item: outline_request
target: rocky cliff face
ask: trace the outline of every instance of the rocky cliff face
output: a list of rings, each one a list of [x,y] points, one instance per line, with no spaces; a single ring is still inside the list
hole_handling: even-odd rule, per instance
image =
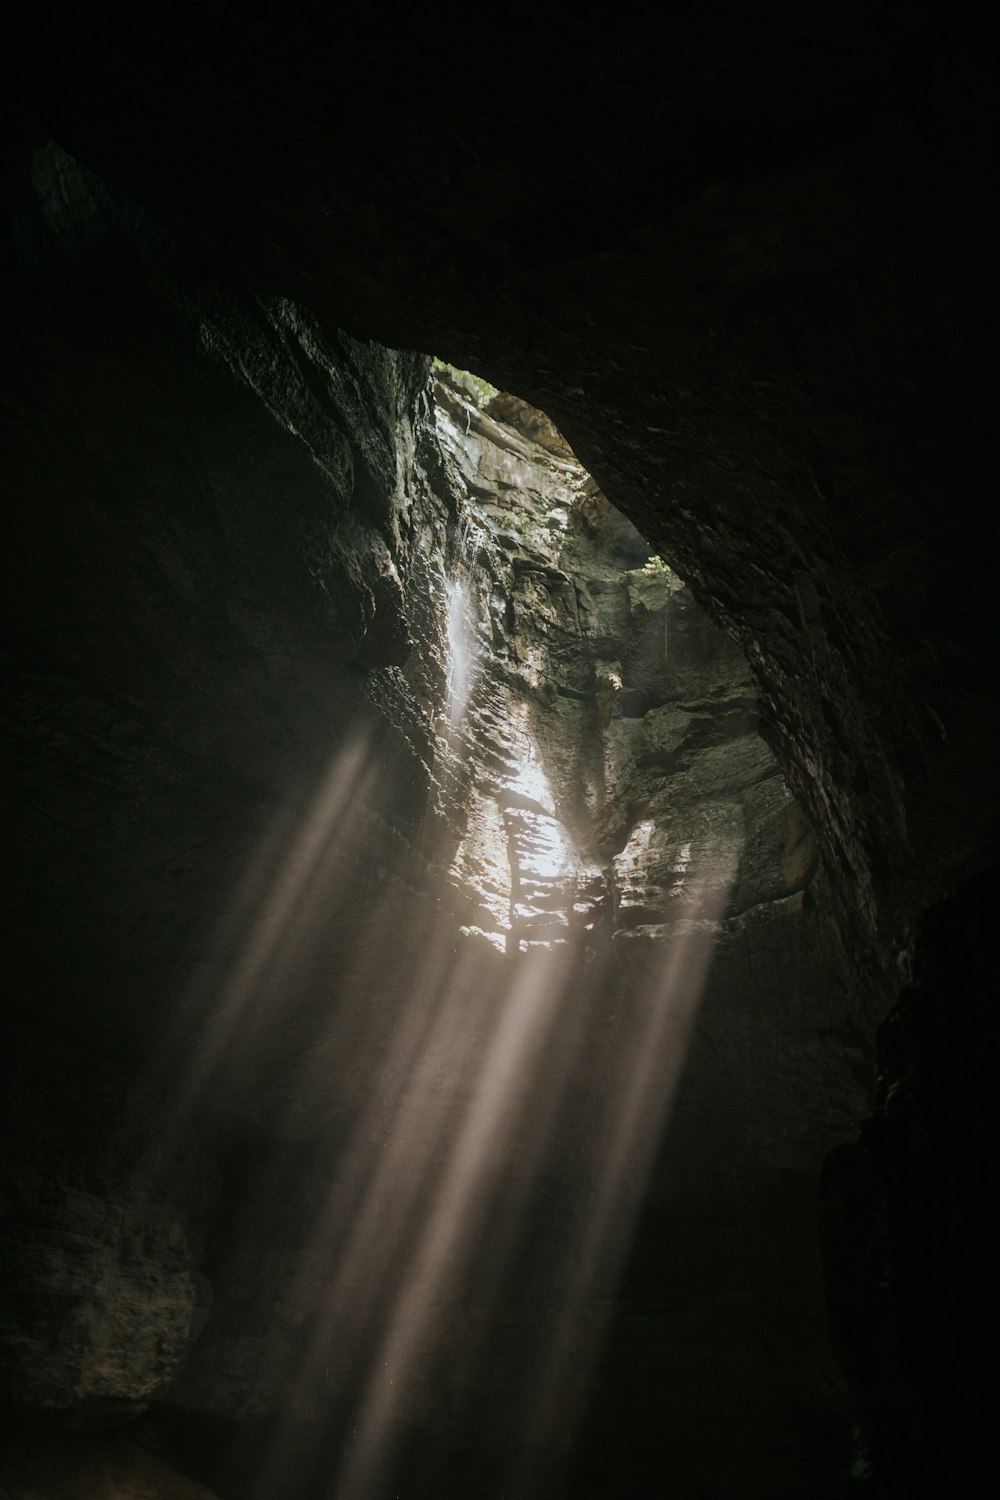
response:
[[[11,182],[15,229],[6,254],[21,267],[23,297],[7,319],[8,476],[23,501],[15,521],[5,590],[13,621],[7,762],[19,790],[7,824],[21,860],[5,906],[5,941],[14,985],[5,1019],[4,1400],[19,1427],[33,1412],[85,1423],[121,1419],[160,1398],[204,1323],[215,1291],[205,1273],[206,1238],[221,1208],[228,1136],[249,1117],[271,1141],[328,996],[301,985],[284,1010],[288,1044],[268,1045],[272,969],[293,993],[288,954],[324,894],[341,934],[376,904],[379,861],[393,862],[427,805],[421,721],[392,662],[408,654],[393,557],[425,359],[325,341],[290,305],[238,296],[197,278],[148,222],[51,148],[33,155]],[[322,818],[342,820],[336,858],[329,857]],[[282,520],[280,496],[295,493],[295,521]],[[216,1131],[203,1121],[209,1105],[225,1121]]]
[[[996,724],[977,642],[989,634],[989,571],[977,518],[989,509],[988,468],[980,464],[991,363],[992,245],[986,232],[988,97],[974,6],[912,20],[897,8],[776,6],[765,18],[725,0],[699,11],[591,30],[550,18],[523,36],[465,15],[456,27],[428,28],[416,13],[386,32],[377,19],[292,13],[248,19],[224,2],[207,17],[119,15],[50,38],[26,20],[28,65],[12,79],[13,94],[69,148],[248,284],[292,295],[322,321],[398,346],[438,350],[549,411],[601,483],[744,645],[772,740],[825,845],[830,872],[867,964],[884,965],[891,986],[917,916],[938,895],[936,869],[972,867],[998,834],[988,755]],[[938,624],[941,592],[962,601],[955,633]]]
[[[560,1123],[547,1148],[535,1142],[551,1203],[529,1233],[562,1246],[541,1306],[514,1283],[505,1292],[505,1316],[523,1339],[532,1319],[566,1308],[566,1267],[584,1265],[564,1346],[559,1412],[564,1431],[545,1435],[555,1453],[570,1438],[573,1371],[585,1391],[594,1330],[610,1323],[590,1432],[568,1492],[607,1493],[624,1472],[634,1485],[654,1485],[665,1433],[683,1480],[734,1494],[823,1485],[806,1453],[836,1438],[846,1410],[824,1346],[812,1163],[850,1124],[866,1098],[865,1009],[851,989],[811,833],[758,732],[753,686],[738,650],[697,608],[686,587],[609,504],[538,414],[502,394],[485,404],[476,382],[438,370],[434,422],[452,495],[458,490],[465,552],[451,568],[451,643],[465,664],[453,678],[446,748],[464,767],[449,877],[472,903],[466,934],[526,957],[537,949],[585,956],[585,969],[566,986],[552,1039],[536,1061],[538,1087],[556,1092]],[[729,1441],[721,1454],[711,1436],[720,1398],[727,1405]],[[761,1433],[783,1428],[783,1453],[762,1455]],[[604,1244],[589,1239],[603,1212],[616,1222]],[[605,1427],[609,1414],[631,1451]],[[721,1222],[727,1250],[713,1246]]]
[[[867,1036],[912,977],[883,1039],[874,1119],[827,1169],[826,1250],[836,1337],[880,1496],[967,1483],[991,1431],[969,1346],[991,1311],[985,1174],[995,1132],[984,1065],[997,986],[988,926],[997,836],[989,514],[992,249],[985,232],[989,77],[972,10],[898,18],[883,8],[703,6],[657,27],[535,19],[530,37],[467,13],[455,28],[293,7],[251,19],[225,1],[191,15],[100,6],[59,28],[39,9],[19,19],[4,140],[4,433],[12,510],[5,558],[11,673],[6,783],[16,787],[4,942],[15,993],[4,1018],[5,1410],[15,1431],[2,1482],[17,1493],[185,1492],[178,1462],[223,1496],[366,1493],[398,1471],[417,1495],[485,1488],[606,1496],[628,1478],[636,1492],[818,1495],[844,1468],[846,1407],[822,1334],[814,1189],[820,1156],[862,1110]],[[597,482],[523,399],[491,398],[390,347],[439,351],[550,411]],[[817,842],[755,733],[756,713]]]
[[[28,861],[15,918],[25,1001],[13,1036],[22,1062],[10,1100],[5,1395],[18,1419],[48,1422],[10,1457],[9,1484],[72,1485],[75,1464],[129,1474],[126,1450],[82,1447],[64,1428],[135,1420],[221,1494],[377,1493],[402,1473],[412,1494],[602,1492],[622,1473],[652,1485],[668,1438],[682,1482],[740,1493],[826,1481],[816,1470],[817,1440],[846,1456],[845,1401],[826,1349],[814,1206],[816,1161],[863,1110],[863,1009],[849,991],[812,836],[756,729],[756,699],[743,660],[535,410],[443,366],[326,336],[294,305],[196,284],[176,246],[51,147],[22,187],[21,251],[62,266],[61,298],[40,271],[14,331],[61,346],[20,438],[23,475],[65,518],[54,532],[42,507],[29,519],[15,599],[26,620],[53,567],[67,582],[53,615],[31,634],[17,701],[38,798],[23,810]],[[70,389],[67,353],[115,372],[117,400],[100,399],[75,434],[78,483],[66,511],[55,436]],[[80,314],[80,287],[114,254],[116,307],[100,321]],[[721,1390],[732,1440],[715,1442]]]

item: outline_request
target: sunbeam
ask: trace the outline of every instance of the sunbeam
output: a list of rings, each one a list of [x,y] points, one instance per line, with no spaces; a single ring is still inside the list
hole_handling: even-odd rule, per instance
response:
[[[381,1063],[377,1083],[338,1161],[303,1264],[329,1259],[328,1290],[321,1322],[289,1377],[302,1393],[327,1390],[329,1399],[352,1410],[329,1492],[340,1500],[359,1500],[390,1493],[397,1451],[428,1381],[453,1379],[458,1366],[473,1373],[495,1357],[500,1301],[527,1242],[539,1182],[560,1181],[560,1215],[543,1274],[557,1309],[535,1331],[532,1353],[508,1350],[509,1379],[520,1391],[519,1465],[509,1474],[510,1495],[534,1493],[539,1474],[564,1456],[583,1408],[606,1314],[667,1120],[711,958],[712,940],[736,862],[722,870],[717,859],[707,876],[690,869],[672,943],[657,946],[657,962],[637,961],[627,991],[614,986],[609,957],[586,960],[582,949],[541,947],[505,960],[466,941],[457,945],[447,925],[429,933]],[[252,1493],[270,1497],[295,1459],[302,1434],[294,1424],[275,1438]],[[471,1295],[482,1313],[442,1361],[446,1308]],[[566,1140],[583,1129],[584,1158],[567,1164]],[[596,1111],[589,1090],[596,1077],[601,1091]]]
[[[241,881],[206,962],[210,987],[198,986],[180,1010],[185,1017],[197,1017],[198,1047],[190,1053],[183,1088],[177,1091],[175,1129],[179,1132],[185,1118],[193,1111],[231,1050],[242,1042],[265,1006],[268,989],[279,983],[279,970],[288,964],[297,940],[305,941],[302,925],[319,898],[331,896],[329,877],[319,878],[324,863],[347,857],[377,772],[366,736],[358,732],[336,755],[315,797],[293,831],[285,834],[286,851],[275,850],[275,827],[264,836]],[[217,987],[212,984],[219,956],[235,951],[228,974]]]
[[[441,1181],[416,1230],[415,1247],[397,1293],[385,1339],[379,1349],[360,1410],[356,1433],[334,1490],[346,1500],[359,1500],[375,1492],[378,1474],[389,1463],[393,1428],[405,1410],[407,1380],[433,1319],[436,1304],[480,1228],[496,1176],[521,1127],[520,1106],[527,1096],[549,1031],[564,996],[564,962],[559,954],[541,953],[520,961],[500,1008],[499,1017],[456,1140],[450,1149]]]
[[[439,886],[414,891],[405,836],[369,870],[364,858],[370,820],[379,821],[386,850],[387,755],[373,737],[357,731],[345,742],[297,825],[271,828],[248,865],[216,948],[232,958],[223,982],[198,997],[207,1012],[177,1110],[191,1114],[225,1070],[240,1078],[247,1113],[235,1126],[238,1150],[254,1151],[252,1039],[272,1068],[288,1070],[270,1130],[278,1144],[255,1170],[270,1217],[301,1209],[295,1270],[280,1292],[289,1309],[280,1375],[289,1397],[243,1490],[251,1500],[273,1500],[294,1478],[328,1500],[386,1500],[398,1493],[433,1494],[454,1445],[470,1447],[469,1424],[488,1423],[505,1500],[530,1500],[559,1491],[592,1388],[618,1285],[660,1152],[739,859],[742,822],[696,821],[690,837],[664,822],[665,801],[628,806],[627,824],[600,832],[602,816],[622,794],[616,766],[647,729],[602,693],[605,676],[624,694],[621,664],[586,653],[594,702],[557,732],[599,736],[592,750],[554,751],[549,626],[564,631],[556,604],[566,576],[533,556],[535,634],[487,671],[484,645],[495,611],[475,575],[480,565],[497,577],[496,539],[485,521],[469,519],[461,534],[455,576],[433,575],[439,705],[433,740],[434,803],[425,814],[425,843]],[[644,671],[655,673],[665,635],[643,602],[636,627]],[[308,1152],[309,1192],[286,1177],[300,1141]],[[454,898],[473,905],[473,924],[460,926]],[[581,778],[573,803],[566,798],[566,764]],[[640,570],[644,601],[660,579]]]
[[[590,1370],[599,1351],[620,1268],[627,1253],[670,1114],[711,963],[717,931],[736,870],[739,850],[733,847],[705,873],[693,872],[673,937],[653,959],[637,968],[635,987],[627,997],[628,1015],[620,1029],[593,1164],[595,1191],[570,1262],[573,1267],[530,1394],[530,1435],[525,1444],[525,1461],[554,1448],[568,1454],[588,1394]]]
[[[447,582],[447,612],[446,635],[449,653],[447,686],[446,690],[449,724],[453,728],[459,723],[467,705],[474,680],[475,654],[475,628],[468,586],[459,579],[452,579]]]

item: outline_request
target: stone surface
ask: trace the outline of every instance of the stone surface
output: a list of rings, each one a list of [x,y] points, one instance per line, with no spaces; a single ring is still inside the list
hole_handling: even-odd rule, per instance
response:
[[[13,625],[5,783],[17,786],[5,943],[13,979],[5,1181],[15,1188],[14,1316],[4,1335],[36,1401],[92,1421],[147,1405],[172,1447],[226,1496],[323,1493],[352,1419],[351,1397],[389,1335],[409,1235],[430,1322],[417,1325],[399,1459],[415,1494],[494,1484],[524,1429],[512,1395],[529,1364],[547,1389],[530,1407],[532,1460],[509,1487],[598,1496],[620,1489],[755,1496],[820,1494],[843,1477],[846,1411],[822,1330],[814,1184],[819,1158],[861,1112],[872,1030],[906,974],[923,909],[997,858],[996,701],[990,668],[992,249],[987,233],[989,57],[972,10],[703,6],[644,25],[537,17],[515,48],[495,16],[464,14],[458,27],[294,8],[251,18],[224,2],[197,13],[102,6],[54,27],[41,9],[18,16],[8,62],[3,407],[12,510],[4,592]],[[979,1141],[989,1137],[988,1086],[962,1090],[962,1060],[988,1033],[983,977],[932,984],[927,1025],[894,1054],[904,1102],[882,1156],[855,1165],[834,1285],[876,1493],[969,1484],[987,1423],[974,1379],[950,1377],[990,1313]],[[484,393],[476,377],[441,400],[455,431],[450,450],[427,403],[425,359],[369,343],[441,353],[518,394]],[[502,667],[488,694],[455,660],[469,619]],[[521,1059],[534,1130],[520,1136],[501,1106],[504,1060]],[[593,922],[597,957],[576,967],[551,938]],[[468,1272],[460,1294],[423,1273],[438,1243]],[[956,938],[974,976],[990,944],[988,915]],[[564,444],[521,401],[543,406],[596,477],[577,483]],[[567,1344],[563,1316],[580,1286],[600,1310]],[[570,1364],[561,1386],[526,1349],[525,1328]],[[888,1315],[870,1273],[888,1243],[896,1275]],[[81,1128],[99,1077],[121,1117]],[[816,837],[752,735],[758,703],[764,731]],[[617,1259],[595,1256],[587,1226],[621,1224]],[[685,953],[689,967],[664,1010],[664,955]],[[105,1160],[134,1135],[142,1158],[124,1174]],[[36,1097],[72,1128],[39,1128]],[[137,1273],[131,1228],[152,1229]],[[66,1249],[77,1212],[87,1254]]]
[[[978,642],[988,635],[989,564],[979,517],[990,512],[983,459],[991,353],[992,257],[985,222],[988,87],[975,7],[877,14],[862,6],[775,7],[766,18],[722,0],[698,12],[591,30],[550,18],[523,47],[498,45],[467,16],[457,28],[429,29],[415,12],[387,33],[377,20],[292,12],[249,20],[223,3],[195,24],[180,10],[138,18],[113,5],[53,37],[25,16],[13,95],[65,145],[250,284],[292,295],[334,325],[399,346],[434,349],[548,412],[601,483],[740,640],[752,667],[768,731],[821,836],[844,911],[862,914],[855,939],[890,970],[944,871],[975,860],[997,839],[989,753],[996,715]],[[941,597],[963,600],[955,626],[940,621]],[[180,87],[195,45],[197,85]],[[545,161],[543,192],[524,163]]]
[[[434,1336],[409,1374],[407,1464],[416,1493],[473,1484],[479,1446],[467,1432],[483,1388],[492,1392],[494,1473],[509,1474],[524,1441],[510,1391],[526,1390],[526,1350],[562,1347],[563,1397],[539,1394],[526,1494],[580,1485],[566,1441],[590,1400],[628,1402],[635,1455],[626,1472],[641,1476],[668,1419],[685,1425],[684,1460],[705,1484],[754,1487],[803,1483],[818,1425],[846,1451],[844,1396],[825,1348],[817,1242],[803,1215],[818,1157],[864,1107],[863,1069],[845,1068],[836,1024],[852,1013],[835,938],[803,909],[801,894],[818,869],[809,834],[753,724],[752,690],[740,657],[701,619],[679,581],[661,563],[633,566],[644,545],[602,500],[575,461],[531,444],[535,426],[481,423],[476,386],[438,369],[435,402],[415,440],[414,514],[458,518],[454,531],[432,520],[416,552],[428,579],[430,679],[424,652],[403,670],[419,696],[431,681],[438,696],[432,793],[440,863],[477,970],[478,1018],[463,990],[446,1032],[416,1056],[424,1076],[409,1083],[408,1141],[400,1144],[390,1098],[372,1124],[384,1150],[402,1154],[391,1192],[400,1193],[424,1152],[448,1175],[444,1133],[457,1127],[490,1047],[489,1011],[504,1004],[504,955],[563,954],[573,968],[588,951],[602,981],[552,974],[588,1027],[564,1015],[532,1066],[546,1082],[559,1123],[535,1140],[515,1132],[485,1189],[499,1216],[525,1196],[532,1208],[505,1228],[514,1267],[480,1247],[433,1309]],[[362,1055],[369,1029],[338,1046],[338,1135],[317,1133],[329,1107],[283,1101],[284,1152],[263,1141],[241,1154],[230,1191],[246,1203],[247,1232],[209,1246],[217,1301],[202,1338],[167,1400],[180,1417],[261,1423],[271,1445],[290,1420],[299,1457],[315,1450],[318,1411],[334,1436],[351,1409],[367,1337],[335,1311],[310,1361],[317,1374],[302,1381],[302,1349],[327,1294],[331,1267],[350,1262],[346,1223],[322,1221],[299,1185],[345,1170],[352,1132],[389,1080]],[[642,1035],[655,1035],[653,999],[675,944],[693,940],[711,977],[703,996],[692,989],[660,1041],[663,1090],[679,1089],[659,1162],[656,1131],[625,1172],[625,1189],[608,1184],[607,1142],[622,1125],[622,1101],[611,1080],[631,1066]],[[774,1423],[785,1390],[754,1361],[737,1361],[730,1373],[731,1400],[745,1410],[745,1433],[721,1464],[711,1440],[717,1388],[703,1373],[731,1339],[770,1346],[773,1363],[813,1386],[811,1423],[784,1417],[784,1458],[761,1460],[754,1430]],[[598,1260],[564,1309],[566,1267],[587,1258],[588,1202],[610,1192],[625,1225],[647,1195],[635,1247]],[[367,950],[357,956],[357,985],[377,983],[387,1018],[406,1026],[430,943],[422,925],[402,942],[410,990]],[[710,1247],[720,1220],[740,1223],[749,1245],[739,1260],[715,1258],[694,1272],[691,1247]],[[609,1460],[609,1430],[602,1416],[582,1449],[598,1473]],[[794,1307],[780,1327],[761,1325],[749,1307]],[[677,754],[664,755],[664,724],[672,713],[683,729]],[[398,1272],[377,1258],[372,1271],[390,1298]],[[679,1324],[671,1284],[696,1302]],[[580,610],[580,599],[599,592],[602,612]],[[517,486],[503,455],[517,453]]]
[[[440,367],[427,387],[423,362],[323,336],[298,308],[165,283],[151,226],[51,150],[35,162],[36,232],[79,275],[76,235],[131,247],[121,293],[162,329],[157,380],[172,390],[171,424],[146,431],[146,392],[123,381],[118,414],[133,460],[102,445],[70,534],[53,542],[39,530],[18,588],[25,599],[62,547],[95,564],[64,566],[90,635],[66,641],[60,616],[41,633],[62,674],[24,677],[22,721],[37,736],[36,703],[85,703],[104,734],[49,741],[47,775],[70,750],[85,785],[107,775],[125,803],[112,825],[76,793],[56,875],[26,879],[21,964],[36,996],[53,957],[31,947],[100,837],[106,884],[87,887],[76,946],[59,956],[79,1030],[107,1037],[110,1098],[132,1069],[137,1103],[106,1136],[134,1133],[130,1173],[107,1170],[102,1129],[74,1133],[75,1156],[41,1131],[11,1165],[14,1320],[5,1347],[15,1410],[57,1408],[76,1422],[155,1411],[172,1448],[219,1492],[303,1493],[348,1425],[406,1279],[401,1217],[421,1183],[432,1205],[456,1171],[451,1152],[480,1110],[519,961],[554,963],[536,1038],[511,1032],[535,1131],[496,1119],[497,1155],[478,1165],[465,1201],[483,1204],[450,1280],[435,1289],[395,1434],[424,1494],[470,1483],[483,1451],[468,1437],[486,1390],[498,1423],[491,1463],[542,1493],[574,1483],[568,1437],[607,1378],[634,1404],[638,1471],[650,1459],[664,1411],[703,1412],[689,1464],[727,1485],[707,1442],[713,1394],[690,1386],[722,1336],[715,1306],[774,1285],[768,1264],[790,1221],[772,1210],[770,1172],[808,1174],[862,1103],[853,1076],[816,1046],[831,1087],[807,1126],[752,1097],[768,1167],[713,1167],[718,1196],[707,1214],[698,1184],[714,1097],[736,1065],[731,1039],[769,1070],[771,1022],[729,1029],[712,1011],[770,1010],[802,975],[771,991],[771,947],[737,910],[776,910],[813,875],[811,855],[784,869],[785,850],[810,841],[754,724],[753,690],[741,659],[541,419]],[[656,1126],[617,1185],[604,1158],[629,1118],[622,1096],[642,1034],[656,1031],[652,994],[673,942],[692,937],[705,965],[715,942],[730,982],[693,1030],[694,988],[659,1043],[666,1098],[691,1047],[678,1129],[663,1167],[654,1166]],[[689,1254],[737,1204],[748,1222],[765,1211],[773,1225],[740,1269],[726,1258],[701,1272],[697,1317],[644,1310],[654,1283],[690,1278]],[[821,1284],[807,1253],[783,1259],[780,1283],[803,1315],[778,1348],[797,1367],[816,1339]],[[21,1073],[12,1100],[52,1094],[50,1040],[64,1009],[57,993],[21,1022],[43,1074]],[[647,1358],[686,1370],[685,1392],[605,1374],[634,1353],[637,1318]],[[659,1184],[634,1256],[661,1268],[617,1282],[632,1220],[650,1179]],[[536,1348],[560,1356],[526,1431],[517,1415]],[[302,491],[297,532],[273,537],[269,511],[276,482]],[[78,347],[129,367],[118,326],[85,324]],[[84,1116],[97,1087],[93,1065],[68,1078],[60,1119]],[[615,1203],[615,1254],[586,1238],[595,1194]],[[775,1390],[741,1365],[731,1380],[766,1425]],[[54,802],[30,813],[37,871],[51,851]],[[144,500],[144,451],[155,440],[170,496]],[[102,967],[72,968],[95,924],[114,938]],[[140,502],[153,509],[132,550],[107,541]],[[71,305],[40,297],[23,328],[60,327]],[[153,624],[121,613],[135,572]],[[836,1011],[835,950],[812,982]],[[128,675],[121,644],[170,670]],[[742,904],[733,900],[745,826],[752,827]],[[109,594],[95,565],[106,550],[124,585]],[[489,1218],[509,1224],[494,1257],[482,1235]],[[53,1205],[36,1215],[32,1183],[49,1178]],[[567,1304],[566,1266],[593,1262]],[[592,1461],[607,1462],[609,1427],[598,1421]],[[32,482],[56,485],[62,460],[51,456]],[[830,1430],[843,1427],[841,1395],[824,1406]],[[719,1124],[707,1161],[732,1150]],[[213,477],[208,512],[197,504],[203,472]],[[185,1171],[195,1139],[206,1165]]]

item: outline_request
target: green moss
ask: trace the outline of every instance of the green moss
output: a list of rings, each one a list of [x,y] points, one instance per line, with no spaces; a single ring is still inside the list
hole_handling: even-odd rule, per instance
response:
[[[471,372],[460,369],[435,356],[431,367],[436,371],[446,371],[455,383],[466,389],[467,393],[482,407],[499,394],[498,389],[483,378]]]

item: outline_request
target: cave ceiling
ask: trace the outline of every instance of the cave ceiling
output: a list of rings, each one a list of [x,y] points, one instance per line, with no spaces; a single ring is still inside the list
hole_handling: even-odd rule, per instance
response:
[[[653,1359],[624,1337],[604,1417],[611,1465],[634,1398],[655,1451],[665,1347],[679,1352],[670,1429],[683,1447],[689,1391],[701,1393],[700,1448],[715,1463],[719,1369],[739,1392],[726,1419],[758,1463],[744,1493],[772,1495],[789,1411],[795,1408],[794,1473],[819,1471],[813,1408],[843,1445],[848,1417],[826,1348],[812,1196],[820,1157],[868,1107],[873,1029],[907,978],[922,914],[998,856],[998,710],[991,659],[995,557],[991,76],[976,7],[706,3],[591,19],[581,12],[244,6],[221,1],[166,9],[97,3],[59,20],[39,6],[17,16],[5,58],[5,422],[13,458],[5,594],[13,647],[10,949],[16,990],[4,1059],[22,1066],[6,1132],[26,1313],[3,1326],[44,1410],[83,1410],[89,1422],[134,1415],[168,1386],[183,1421],[258,1420],[243,1400],[275,1344],[291,1359],[327,1285],[303,1250],[316,1223],[313,1183],[379,1096],[378,1068],[430,934],[495,939],[468,986],[484,1016],[504,948],[546,944],[565,907],[599,926],[615,880],[618,926],[645,941],[686,869],[688,834],[663,831],[686,797],[711,833],[720,776],[732,823],[749,830],[730,936],[696,1041],[668,1187],[636,1258],[636,1303],[672,1325]],[[969,1329],[942,1316],[917,1358],[927,1390],[902,1376],[930,1287],[961,1285],[969,1328],[989,1266],[974,1148],[990,1129],[988,1080],[964,1087],[995,962],[983,941],[990,886],[961,911],[939,916],[931,989],[884,1033],[880,1062],[883,1158],[843,1155],[833,1173],[848,1226],[841,1249],[841,1364],[903,1451]],[[440,708],[453,688],[437,588],[459,576],[496,648],[496,706],[459,751],[443,754]],[[549,452],[535,515],[505,482],[547,423],[517,398],[547,412],[571,445],[576,524],[592,503],[611,539],[572,580],[549,526],[569,450]],[[305,958],[264,985],[257,911],[279,930],[299,904]],[[460,382],[433,417],[428,354],[512,392],[489,417]],[[638,661],[648,620],[692,651],[698,694]],[[697,1228],[669,1242],[679,1272],[707,1278],[690,1308],[664,1304],[660,1229],[672,1214]],[[581,843],[571,900],[527,854],[556,825]],[[535,608],[560,682],[524,684],[517,634]],[[313,846],[334,806],[351,854],[322,862]],[[555,798],[517,779],[526,743],[553,771]],[[458,1111],[468,1089],[462,1060],[432,1073]],[[177,1093],[201,1047],[203,1117]],[[497,533],[476,552],[461,522],[478,505]],[[902,1256],[886,1253],[884,1200],[896,1205]],[[358,932],[378,959],[363,983],[353,965]],[[729,1493],[742,1481],[738,1442],[721,1457]],[[266,999],[226,1012],[238,984]],[[514,891],[515,839],[527,876]]]
[[[223,4],[161,17],[88,9],[55,35],[30,18],[15,86],[33,122],[245,284],[302,300],[328,326],[449,357],[549,411],[604,487],[741,642],[758,682],[767,730],[819,829],[858,929],[898,953],[915,910],[954,876],[980,864],[996,831],[991,754],[996,714],[983,657],[991,554],[983,533],[992,262],[983,223],[990,175],[983,128],[987,97],[973,11],[887,7],[698,5],[643,19],[592,20],[557,8],[531,17],[461,13],[350,16],[318,6],[243,12]]]

